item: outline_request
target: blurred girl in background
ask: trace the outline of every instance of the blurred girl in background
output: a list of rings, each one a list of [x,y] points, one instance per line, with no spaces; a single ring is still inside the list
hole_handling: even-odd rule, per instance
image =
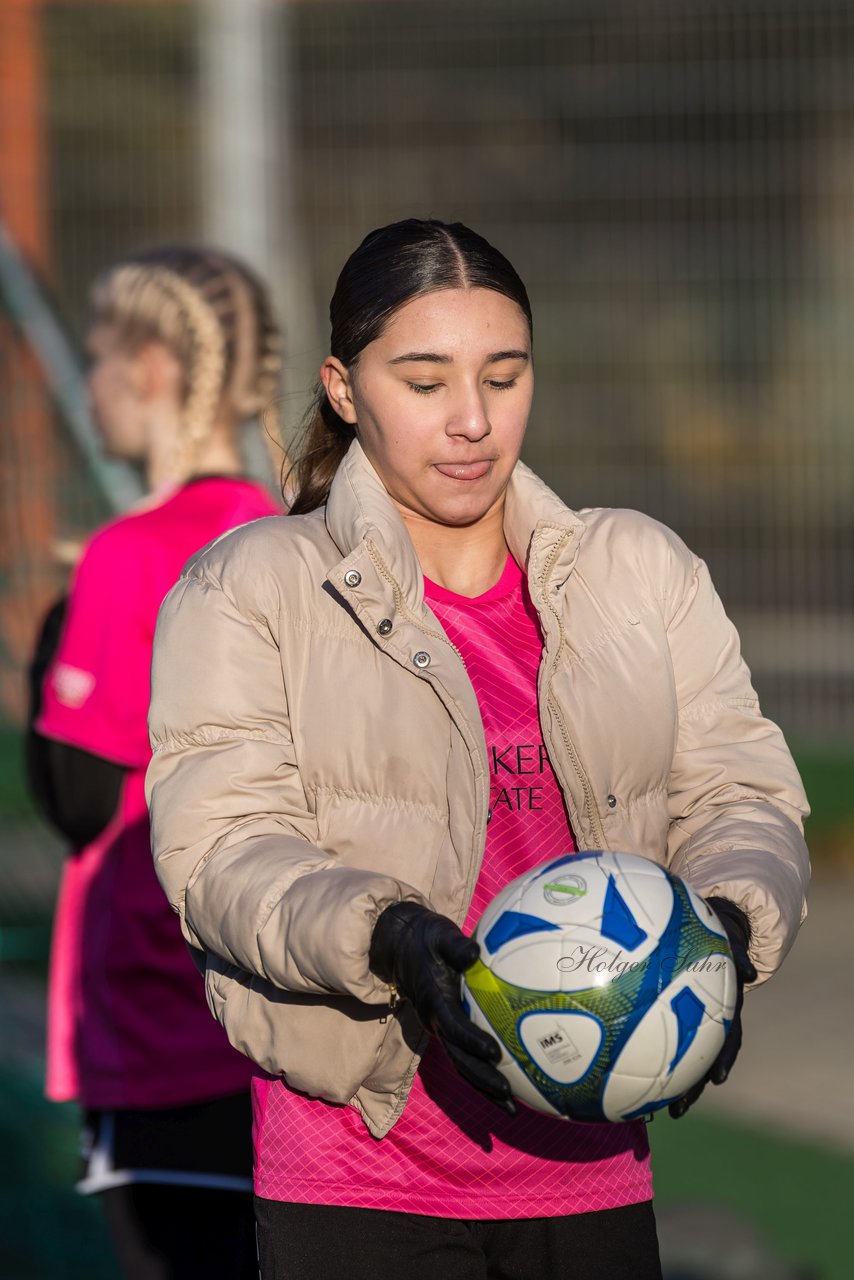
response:
[[[136,463],[144,472],[149,496],[136,509],[104,526],[87,544],[73,577],[68,598],[51,611],[32,670],[32,722],[27,746],[31,785],[44,816],[71,842],[55,917],[49,985],[47,1094],[57,1102],[76,1098],[85,1112],[83,1193],[100,1193],[123,1273],[141,1280],[170,1277],[239,1280],[257,1274],[251,1199],[250,1063],[231,1047],[205,1006],[203,982],[152,868],[143,781],[150,754],[147,730],[151,652],[158,607],[190,555],[228,529],[278,510],[266,491],[244,474],[238,428],[267,405],[277,392],[281,362],[280,335],[265,287],[244,265],[222,253],[194,247],[169,247],[141,253],[120,262],[95,282],[91,298],[89,395],[106,455]]]

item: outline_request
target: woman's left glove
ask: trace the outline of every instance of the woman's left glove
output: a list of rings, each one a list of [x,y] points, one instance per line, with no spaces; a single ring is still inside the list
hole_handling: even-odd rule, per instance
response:
[[[713,897],[706,900],[719,919],[727,934],[735,966],[737,986],[736,1004],[730,1028],[720,1052],[705,1077],[669,1106],[669,1113],[675,1119],[681,1118],[700,1096],[708,1082],[719,1085],[726,1081],[740,1049],[742,1041],[741,1014],[745,984],[756,981],[757,973],[749,957],[748,950],[751,933],[748,918],[742,910],[727,899]]]
[[[494,1038],[474,1025],[464,1012],[460,995],[460,975],[478,959],[479,947],[475,940],[465,936],[452,920],[415,902],[406,901],[392,904],[381,913],[374,928],[368,958],[370,970],[409,1001],[423,1026],[438,1037],[459,1074],[469,1083],[513,1116],[516,1110],[508,1082],[495,1068],[501,1056],[500,1047]]]

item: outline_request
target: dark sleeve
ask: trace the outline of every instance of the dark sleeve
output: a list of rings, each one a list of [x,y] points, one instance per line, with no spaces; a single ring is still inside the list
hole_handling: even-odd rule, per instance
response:
[[[29,787],[36,806],[41,815],[76,847],[90,842],[107,826],[118,806],[125,769],[121,766],[76,747],[43,736],[34,727],[41,709],[43,680],[58,647],[68,602],[63,598],[50,609],[42,625],[29,671],[29,710],[25,744],[25,765]]]

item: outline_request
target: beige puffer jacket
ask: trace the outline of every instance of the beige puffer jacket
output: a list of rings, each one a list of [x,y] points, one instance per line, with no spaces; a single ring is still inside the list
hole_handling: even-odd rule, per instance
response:
[[[206,953],[208,1001],[236,1047],[302,1092],[358,1107],[372,1134],[384,1136],[402,1111],[425,1037],[407,1004],[390,1013],[389,991],[366,967],[371,930],[380,910],[402,897],[427,903],[459,922],[464,919],[482,858],[489,807],[488,760],[478,705],[461,660],[424,600],[422,575],[405,527],[357,443],[336,476],[327,508],[307,516],[263,519],[224,536],[193,559],[162,607],[155,646],[150,727],[154,754],[147,779],[157,871],[191,945]],[[703,894],[728,896],[748,913],[753,929],[752,955],[762,980],[774,971],[791,945],[804,911],[809,865],[800,827],[807,803],[780,730],[761,716],[738,645],[704,567],[669,530],[633,511],[592,510],[574,514],[521,463],[508,488],[505,527],[511,552],[526,569],[546,641],[538,689],[544,740],[566,799],[578,847],[632,851],[666,864]]]

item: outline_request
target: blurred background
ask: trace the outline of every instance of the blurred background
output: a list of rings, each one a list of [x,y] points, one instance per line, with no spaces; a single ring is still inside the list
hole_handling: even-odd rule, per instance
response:
[[[534,308],[537,397],[525,458],[572,506],[636,506],[674,527],[707,561],[741,638],[765,711],[784,726],[815,810],[808,829],[816,880],[811,916],[780,977],[748,1001],[745,1048],[731,1081],[680,1124],[659,1117],[652,1128],[663,1250],[669,1277],[850,1277],[850,1190],[854,1183],[854,1027],[852,995],[854,876],[854,3],[799,0],[316,0],[2,0],[0,4],[0,1155],[0,1274],[7,1280],[62,1277],[111,1280],[116,1274],[95,1205],[74,1195],[76,1115],[41,1101],[43,988],[49,926],[62,849],[37,822],[23,787],[20,751],[26,664],[43,611],[62,589],[75,544],[138,492],[135,475],[98,459],[82,393],[80,353],[92,275],[140,244],[201,237],[241,254],[270,280],[286,330],[285,393],[260,430],[293,432],[325,352],[327,301],[345,257],[370,228],[410,214],[468,222],[508,254],[527,283]]]

